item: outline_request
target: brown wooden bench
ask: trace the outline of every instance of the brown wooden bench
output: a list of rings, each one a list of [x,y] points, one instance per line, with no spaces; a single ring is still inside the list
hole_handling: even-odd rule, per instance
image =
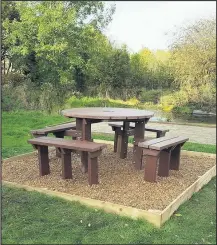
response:
[[[81,133],[76,131],[76,124],[74,123],[66,123],[58,125],[57,125],[45,127],[46,128],[33,130],[30,131],[33,136],[36,137],[46,136],[50,133],[53,133],[56,137],[61,138],[63,138],[66,134],[68,137],[67,131],[69,131],[72,133],[68,136],[72,136],[79,137]]]
[[[58,138],[42,136],[43,137],[39,137],[32,139],[28,140],[28,143],[32,144],[38,151],[39,168],[40,176],[46,175],[50,173],[49,161],[48,154],[48,146],[53,146],[57,148],[61,154],[62,164],[62,177],[65,179],[72,179],[71,154],[71,150],[76,150],[84,152],[88,152],[88,181],[90,185],[94,184],[98,184],[98,156],[102,153],[102,149],[106,147],[106,144],[96,143],[87,141],[75,140],[69,140]]]
[[[119,147],[117,146],[121,144],[123,128],[123,124],[113,123],[109,123],[109,126],[111,126],[113,131],[115,132],[114,141],[114,152],[117,152]],[[156,133],[156,137],[159,138],[165,136],[166,132],[170,131],[168,129],[158,128],[154,128],[146,126],[145,127],[145,131],[155,132]],[[130,124],[129,128],[127,132],[127,135],[130,136],[134,135],[134,133],[135,125]]]
[[[66,123],[58,125],[57,125],[45,127],[46,128],[33,130],[30,131],[33,136],[33,137],[37,137],[46,136],[50,133],[52,133],[55,137],[60,138],[64,138],[64,136],[72,136],[72,139],[75,140],[81,137],[81,131],[76,130],[76,123]],[[56,151],[56,156],[58,157],[62,156],[61,155],[57,148]]]
[[[167,136],[159,138],[150,140],[149,141],[139,142],[137,145],[143,149],[143,155],[146,155],[145,172],[144,176],[144,180],[151,182],[155,182],[156,179],[157,165],[158,167],[158,175],[162,177],[168,177],[169,175],[169,170],[179,170],[180,162],[180,156],[181,148],[185,142],[189,140],[190,139],[185,137],[179,136]],[[158,162],[159,162],[159,166],[158,166]]]

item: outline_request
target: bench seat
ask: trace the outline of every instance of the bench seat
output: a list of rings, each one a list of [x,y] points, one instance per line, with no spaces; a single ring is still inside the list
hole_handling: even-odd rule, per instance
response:
[[[82,151],[88,153],[88,181],[90,185],[94,184],[98,184],[98,157],[106,146],[106,144],[77,140],[70,140],[59,138],[49,137],[43,136],[32,139],[28,140],[28,143],[32,144],[38,151],[39,166],[40,176],[50,174],[50,169],[48,155],[48,146],[52,146],[56,147],[59,151],[61,155],[62,163],[62,177],[65,179],[72,179],[71,154],[72,150]]]
[[[76,124],[74,123],[65,123],[63,124],[57,125],[46,127],[42,129],[31,130],[30,132],[31,132],[33,136],[42,135],[47,135],[49,133],[63,132],[63,131],[71,129],[76,129]]]
[[[156,177],[157,166],[158,168],[158,175],[162,177],[168,177],[169,175],[169,170],[179,170],[180,162],[180,156],[181,148],[185,142],[189,140],[189,138],[181,136],[167,136],[159,138],[150,140],[149,141],[139,142],[137,145],[143,149],[143,155],[146,155],[146,160],[145,169],[144,180],[151,182],[155,182],[157,175]]]
[[[109,126],[111,126],[113,131],[115,132],[114,141],[114,152],[118,152],[120,151],[119,147],[120,148],[122,137],[123,127],[123,123],[118,123],[119,122],[115,123],[109,123]],[[169,132],[169,129],[159,128],[155,128],[148,126],[145,125],[145,131],[155,132],[156,133],[156,137],[159,138],[165,136],[166,132]],[[129,129],[127,131],[127,136],[132,136],[134,135],[135,123],[130,123]]]
[[[81,132],[77,130],[76,129],[76,123],[66,123],[58,125],[57,125],[45,127],[46,128],[33,130],[30,131],[33,136],[33,137],[37,137],[46,136],[50,133],[53,133],[54,136],[58,138],[64,138],[64,136],[72,136],[72,139],[75,140],[81,137]],[[60,153],[57,148],[56,151],[56,156],[60,157]]]

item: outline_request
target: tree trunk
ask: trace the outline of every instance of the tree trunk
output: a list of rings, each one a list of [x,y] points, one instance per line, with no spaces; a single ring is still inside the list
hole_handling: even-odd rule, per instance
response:
[[[9,65],[7,71],[6,75],[7,74],[8,74],[10,69],[12,65],[12,64],[9,60]]]

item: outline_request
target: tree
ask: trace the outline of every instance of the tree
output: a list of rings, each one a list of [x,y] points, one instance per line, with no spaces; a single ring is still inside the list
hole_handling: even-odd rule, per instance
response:
[[[6,21],[7,19],[10,23],[14,21],[14,20],[18,21],[20,20],[20,16],[18,10],[17,11],[15,2],[9,1],[5,2],[4,0],[2,3],[2,22]],[[7,36],[5,28],[2,25],[2,33],[1,52],[1,60],[3,63],[3,72],[4,74],[8,73],[8,72],[11,67],[11,62],[9,62],[7,70],[6,69],[6,60],[10,59],[10,56],[9,47],[5,42]]]
[[[40,86],[44,83],[53,83],[51,84],[68,83],[75,84],[75,80],[84,68],[88,56],[86,52],[94,42],[97,35],[96,33],[97,29],[103,28],[111,17],[112,11],[106,11],[105,4],[99,1],[94,2],[90,1],[84,2],[75,1],[69,2],[49,1],[51,2],[44,1],[38,2],[35,1],[31,2],[15,2],[20,15],[20,21],[14,21],[11,23],[7,18],[4,22],[3,25],[6,30],[7,36],[5,43],[10,47],[10,51],[16,59],[13,59],[16,68],[29,76],[32,82],[36,83]],[[90,23],[85,23],[89,16]]]
[[[175,33],[175,39],[171,45],[171,49],[172,57],[171,57],[175,79],[176,83],[184,89],[187,86],[200,86],[204,84],[216,84],[216,20],[213,18],[209,19],[204,19],[197,21],[193,24],[181,29],[180,32]]]

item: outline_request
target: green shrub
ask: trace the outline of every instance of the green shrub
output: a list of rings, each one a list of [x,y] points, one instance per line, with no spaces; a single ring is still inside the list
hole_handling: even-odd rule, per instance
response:
[[[191,108],[188,106],[175,106],[172,111],[176,113],[187,114],[191,114],[193,112],[192,108]]]
[[[7,84],[2,87],[2,110],[5,111],[13,111],[23,109],[28,109],[28,105],[25,97],[25,93],[22,87],[20,86],[19,86],[15,88],[10,85]]]
[[[182,106],[187,104],[189,100],[188,95],[185,91],[180,91],[182,90],[178,91],[177,91],[168,95],[165,95],[160,98],[160,101],[162,106],[166,106],[170,105],[174,107],[177,106]]]
[[[142,103],[147,102],[154,102],[152,103],[157,104],[159,102],[161,95],[162,97],[163,91],[161,90],[143,90],[140,95],[139,98],[139,99]]]
[[[10,73],[2,75],[2,82],[3,80],[2,84],[5,85],[9,85],[14,87],[22,85],[26,80],[27,79],[26,76],[17,72],[10,72]]]

